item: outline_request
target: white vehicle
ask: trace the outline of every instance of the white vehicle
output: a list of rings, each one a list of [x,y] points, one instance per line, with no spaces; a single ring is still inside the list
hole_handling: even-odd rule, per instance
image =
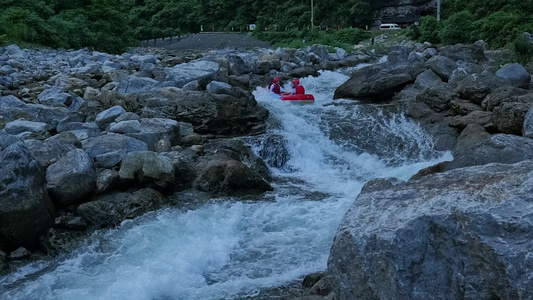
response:
[[[384,30],[397,29],[401,29],[401,28],[398,24],[392,23],[384,23],[380,25],[380,30]]]

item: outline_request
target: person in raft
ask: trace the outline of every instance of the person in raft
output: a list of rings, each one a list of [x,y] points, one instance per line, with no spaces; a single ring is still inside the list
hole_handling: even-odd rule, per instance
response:
[[[293,86],[292,89],[291,94],[305,94],[305,88],[301,85],[300,84],[299,79],[295,78],[294,80],[293,78],[292,85]]]
[[[281,90],[280,81],[281,81],[279,77],[275,77],[273,80],[273,81],[269,86],[269,90],[274,93],[277,94],[281,94]]]

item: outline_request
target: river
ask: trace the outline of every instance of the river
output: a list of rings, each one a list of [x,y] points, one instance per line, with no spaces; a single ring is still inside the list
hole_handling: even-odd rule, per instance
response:
[[[344,214],[356,198],[364,183],[371,179],[381,177],[396,177],[405,181],[419,170],[451,157],[449,153],[433,152],[431,138],[415,123],[385,107],[367,106],[351,100],[333,100],[334,89],[348,79],[347,72],[323,71],[319,77],[300,79],[308,93],[315,94],[316,104],[302,106],[283,102],[261,89],[254,92],[257,101],[270,110],[269,133],[284,137],[289,156],[286,163],[280,168],[272,167],[274,192],[266,194],[262,200],[238,201],[226,198],[190,210],[169,208],[147,214],[135,220],[124,221],[117,229],[96,231],[75,253],[49,261],[36,262],[0,279],[2,299],[71,299],[78,300],[101,299],[147,300],[210,299],[239,299],[257,294],[263,290],[301,280],[306,274],[325,270],[329,252],[336,229]],[[256,152],[260,154],[265,136],[245,138]]]

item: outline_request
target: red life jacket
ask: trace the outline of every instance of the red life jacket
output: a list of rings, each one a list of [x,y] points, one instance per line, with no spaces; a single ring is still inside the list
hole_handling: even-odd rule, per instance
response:
[[[295,88],[296,90],[296,94],[305,94],[305,88],[303,86],[299,85],[298,84]]]
[[[272,82],[269,88],[270,90],[276,94],[280,94],[281,92],[280,85],[273,83]],[[273,88],[272,86],[273,84]]]

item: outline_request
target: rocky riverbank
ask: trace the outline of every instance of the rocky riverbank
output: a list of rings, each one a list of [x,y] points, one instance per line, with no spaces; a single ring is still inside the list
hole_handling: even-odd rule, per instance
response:
[[[434,136],[436,149],[452,150],[454,159],[422,171],[407,182],[390,179],[376,179],[367,183],[342,221],[331,250],[328,266],[337,299],[530,299],[533,291],[531,250],[533,246],[533,199],[531,195],[532,163],[533,89],[531,83],[532,70],[516,63],[500,65],[511,56],[505,51],[492,51],[480,40],[472,45],[459,45],[442,47],[426,44],[412,48],[400,47],[389,54],[388,62],[357,70],[348,81],[336,90],[336,98],[352,98],[373,103],[387,104],[415,119]],[[525,39],[533,42],[532,35],[524,34]]]
[[[119,55],[82,50],[73,51],[20,49],[16,44],[0,48],[0,209],[0,268],[5,271],[18,264],[39,255],[55,255],[70,250],[88,233],[96,229],[116,226],[122,221],[170,205],[182,205],[223,196],[250,199],[271,190],[269,168],[238,137],[264,134],[269,113],[255,101],[251,91],[258,86],[266,86],[274,75],[287,79],[317,74],[318,69],[352,65],[371,60],[371,56],[360,54],[348,56],[341,48],[331,55],[323,45],[300,50],[281,50],[261,49],[246,52],[233,49],[187,54],[166,50],[151,52],[141,49]],[[266,140],[264,147],[276,142],[275,138]]]

